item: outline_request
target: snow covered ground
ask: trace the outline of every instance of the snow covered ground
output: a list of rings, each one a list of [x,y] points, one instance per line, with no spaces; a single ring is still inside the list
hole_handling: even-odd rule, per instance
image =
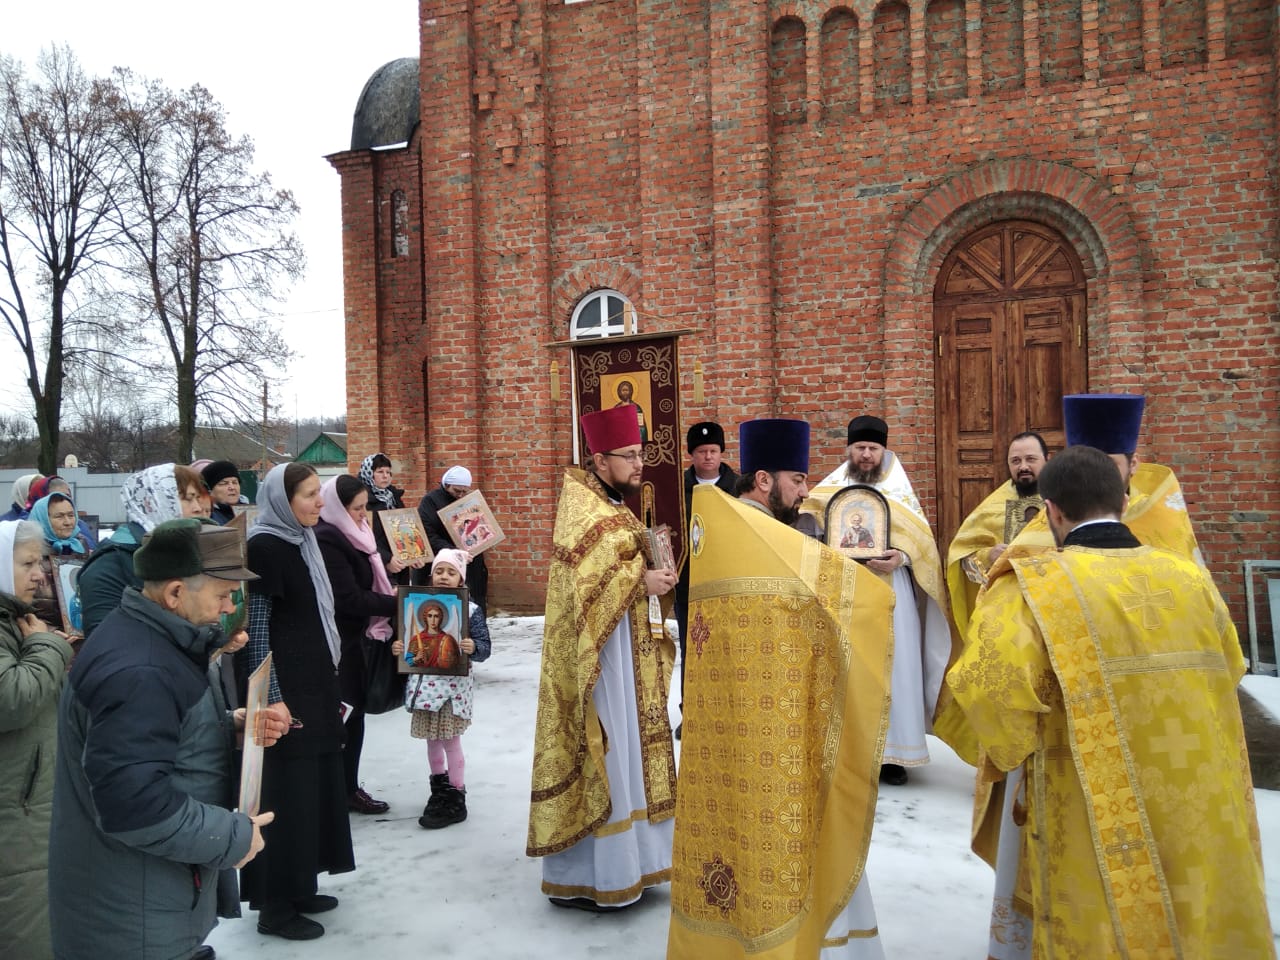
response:
[[[435,957],[474,960],[587,960],[661,960],[665,953],[670,901],[665,886],[647,892],[639,905],[615,915],[603,916],[553,908],[539,892],[540,864],[523,856],[542,628],[542,619],[498,617],[489,621],[494,643],[492,659],[477,666],[475,722],[464,738],[469,819],[439,832],[422,830],[416,821],[428,796],[426,743],[408,737],[409,716],[401,711],[369,718],[361,775],[368,791],[392,804],[384,818],[351,817],[358,870],[338,877],[321,877],[321,891],[340,897],[338,910],[316,917],[328,930],[321,940],[295,944],[256,933],[256,914],[221,923],[207,940],[224,960],[253,957],[265,960],[421,960]],[[968,850],[972,771],[942,743],[931,739],[932,764],[913,773],[907,787],[881,789],[868,870],[882,939],[889,960],[977,960],[985,955],[993,873]],[[1280,792],[1258,791],[1270,914],[1280,917]],[[1280,679],[1250,677],[1247,689],[1280,717]]]

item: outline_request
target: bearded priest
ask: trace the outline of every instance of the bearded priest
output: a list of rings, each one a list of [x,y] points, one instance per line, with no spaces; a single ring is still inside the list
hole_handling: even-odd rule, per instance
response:
[[[586,469],[566,469],[556,517],[547,592],[541,679],[536,725],[527,854],[543,859],[542,890],[554,905],[598,912],[614,911],[638,902],[645,888],[670,880],[676,771],[667,704],[676,648],[664,625],[668,604],[658,602],[677,584],[674,570],[648,570],[643,546],[644,529],[623,500],[641,489],[644,462],[636,408],[626,404],[580,417],[589,453]]]

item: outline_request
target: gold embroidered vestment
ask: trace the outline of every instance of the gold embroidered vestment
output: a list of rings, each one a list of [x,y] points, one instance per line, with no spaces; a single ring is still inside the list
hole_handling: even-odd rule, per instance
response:
[[[786,960],[816,957],[835,918],[848,903],[863,872],[873,824],[880,762],[888,719],[888,698],[893,650],[893,589],[859,564],[713,488],[704,486],[694,490],[691,525],[690,605],[681,765],[673,859],[668,960]]]
[[[1106,957],[1143,958],[1274,957],[1263,884],[1258,830],[1236,687],[1244,668],[1238,637],[1218,592],[1202,569],[1183,557],[1150,548],[1099,550],[1074,548],[1012,560],[1010,574],[990,583],[975,611],[968,646],[949,674],[950,686],[995,769],[1011,770],[1026,760],[1026,824],[1023,833],[1034,915],[1033,957],[1066,960]]]
[[[641,524],[626,506],[611,504],[595,475],[573,467],[566,471],[553,533],[553,551],[548,580],[541,677],[536,725],[527,854],[536,857],[561,852],[606,825],[612,811],[604,758],[608,745],[591,697],[600,673],[600,652],[624,616],[629,617],[647,808],[643,816],[655,823],[672,817],[675,804],[675,764],[666,704],[676,647],[664,630],[660,639],[650,631]]]

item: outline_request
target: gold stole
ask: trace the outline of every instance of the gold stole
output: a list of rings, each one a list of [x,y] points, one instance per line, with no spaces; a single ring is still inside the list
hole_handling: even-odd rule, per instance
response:
[[[1130,497],[1122,520],[1142,545],[1162,547],[1203,565],[1197,542],[1177,479],[1169,468],[1155,463],[1140,463],[1130,480]],[[973,851],[994,868],[995,861],[1003,783],[980,776],[976,785],[972,840]],[[1047,513],[1043,511],[1028,523],[988,572],[988,583],[1010,572],[1014,560],[1040,555],[1057,549],[1047,522]],[[955,709],[948,691],[944,688],[935,722],[935,733],[969,763],[981,767],[983,759],[975,737],[960,711]],[[962,642],[967,642],[967,629],[961,629]]]
[[[1123,951],[1132,946],[1152,956],[1172,956],[1178,933],[1170,894],[1160,862],[1123,721],[1118,712],[1115,692],[1103,665],[1104,655],[1096,623],[1100,611],[1088,610],[1073,567],[1080,567],[1086,579],[1098,558],[1115,569],[1110,557],[1077,552],[1018,561],[1013,564],[1024,598],[1034,614],[1062,692],[1072,754],[1084,794],[1095,854],[1116,941]]]
[[[946,577],[954,621],[961,638],[967,633],[970,616],[981,584],[972,581],[962,566],[963,560],[982,551],[986,551],[1004,540],[1006,502],[1017,497],[1011,481],[1006,481],[988,496],[964,521],[948,548],[946,564]],[[985,564],[978,561],[977,565],[985,577],[986,571]]]
[[[818,955],[834,918],[846,905],[863,873],[872,828],[887,718],[893,648],[892,625],[893,590],[859,564],[708,485],[695,488],[690,526],[691,572],[683,740],[674,847],[668,957],[672,960],[769,960]]]
[[[591,696],[600,675],[599,654],[623,616],[629,616],[647,804],[646,817],[651,823],[670,818],[674,813],[675,765],[666,702],[676,652],[670,636],[655,637],[649,627],[649,609],[643,577],[646,566],[641,544],[642,526],[627,507],[610,504],[600,483],[592,474],[572,467],[566,471],[553,534],[553,551],[548,580],[539,702],[536,725],[527,854],[534,857],[560,852],[607,825],[612,811],[604,758],[608,746]]]

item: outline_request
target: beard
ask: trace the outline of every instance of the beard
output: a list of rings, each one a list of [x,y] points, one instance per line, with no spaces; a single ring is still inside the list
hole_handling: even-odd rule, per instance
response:
[[[786,504],[783,500],[778,486],[775,484],[768,493],[768,505],[775,518],[786,525],[792,525],[798,520],[800,511],[798,503]]]
[[[637,478],[633,480],[629,478],[627,480],[614,484],[614,489],[625,497],[629,497],[640,493],[643,486],[643,482],[642,478]]]
[[[1014,478],[1013,484],[1018,496],[1023,498],[1027,497],[1034,496],[1038,493],[1038,478],[1032,477],[1028,479],[1018,478]]]
[[[883,475],[883,463],[867,470],[859,470],[851,458],[847,464],[847,472],[850,483],[873,485],[879,482]]]

